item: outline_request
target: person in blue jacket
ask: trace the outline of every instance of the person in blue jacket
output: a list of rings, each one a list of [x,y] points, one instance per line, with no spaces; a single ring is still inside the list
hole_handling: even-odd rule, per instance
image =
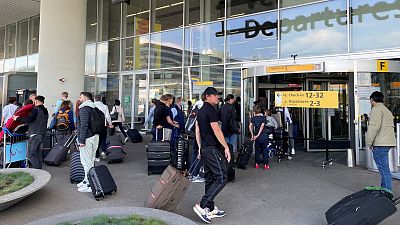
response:
[[[62,140],[67,136],[71,135],[72,133],[75,129],[74,117],[74,113],[72,109],[70,108],[71,102],[68,100],[64,100],[61,104],[59,109],[55,114],[50,125],[50,128],[56,130],[56,133],[57,141]]]

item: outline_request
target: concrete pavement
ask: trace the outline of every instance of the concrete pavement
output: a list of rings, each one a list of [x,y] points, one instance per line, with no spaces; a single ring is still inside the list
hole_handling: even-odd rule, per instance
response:
[[[269,171],[257,170],[249,166],[248,171],[237,170],[235,183],[229,183],[216,199],[216,205],[227,212],[227,217],[213,220],[213,224],[236,225],[248,224],[287,225],[319,225],[326,224],[324,212],[341,198],[366,186],[379,185],[380,181],[379,174],[368,171],[361,167],[349,168],[342,164],[344,157],[339,153],[335,153],[335,164],[326,170],[322,170],[319,165],[324,158],[321,153],[302,153],[298,151],[296,155],[292,161],[283,161],[279,164],[274,160]],[[96,201],[90,193],[78,193],[75,185],[69,183],[69,162],[65,162],[61,167],[45,167],[44,169],[51,173],[52,179],[45,188],[4,212],[0,213],[0,224],[15,225],[21,225],[34,220],[76,210],[106,207],[137,206],[142,206],[151,188],[159,177],[158,175],[147,176],[147,165],[145,148],[146,138],[144,143],[134,144],[128,142],[126,146],[127,157],[123,163],[108,165],[118,187],[118,193],[100,201]],[[192,210],[193,205],[201,199],[204,189],[204,184],[193,182],[175,212],[194,221],[199,224],[203,224]],[[382,223],[386,225],[396,225],[400,223],[400,213],[398,212]],[[394,181],[395,196],[400,195],[400,181]]]

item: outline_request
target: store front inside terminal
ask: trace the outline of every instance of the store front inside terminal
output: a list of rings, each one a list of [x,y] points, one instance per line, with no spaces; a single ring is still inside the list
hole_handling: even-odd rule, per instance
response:
[[[370,94],[375,91],[381,91],[385,96],[384,104],[394,115],[395,119],[394,124],[400,123],[400,62],[395,60],[344,60],[340,61],[329,61],[313,63],[295,63],[284,65],[277,65],[264,63],[243,65],[242,80],[242,99],[242,119],[245,129],[248,125],[254,103],[258,101],[268,109],[274,110],[281,109],[276,103],[277,93],[294,92],[300,93],[310,91],[332,91],[337,93],[337,107],[333,108],[318,107],[320,103],[312,102],[310,107],[298,107],[294,106],[285,108],[290,114],[293,125],[293,135],[296,149],[310,152],[325,151],[325,144],[323,140],[328,139],[329,151],[347,153],[346,149],[352,149],[356,160],[356,165],[365,165],[370,169],[376,168],[372,159],[372,152],[366,151],[365,140],[365,133],[367,129],[367,121],[371,107],[369,99]],[[392,150],[391,159],[392,163],[391,167],[393,172],[398,172],[399,158],[398,148]]]

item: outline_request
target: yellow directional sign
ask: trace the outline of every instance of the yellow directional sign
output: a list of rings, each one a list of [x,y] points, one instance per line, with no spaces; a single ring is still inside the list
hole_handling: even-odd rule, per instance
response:
[[[338,108],[338,91],[288,91],[286,92],[275,92],[275,106],[280,107],[290,107],[311,108]]]

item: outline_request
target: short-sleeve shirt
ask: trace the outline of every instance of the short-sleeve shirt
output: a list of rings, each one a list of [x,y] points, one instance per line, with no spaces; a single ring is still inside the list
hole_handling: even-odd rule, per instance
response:
[[[203,106],[201,108],[198,113],[197,120],[199,127],[202,147],[215,146],[219,146],[220,144],[211,126],[211,123],[220,121],[219,120],[218,115],[218,113],[215,107],[209,103],[208,102],[204,102]]]
[[[6,105],[3,109],[2,113],[2,117],[6,118],[4,120],[4,124],[11,118],[17,109],[18,108],[17,105],[11,104]]]
[[[268,138],[267,133],[266,125],[267,121],[265,116],[254,116],[251,118],[251,122],[254,126],[254,135],[256,135],[258,134],[261,127],[264,122],[264,129],[258,138],[264,140]]]
[[[154,111],[154,117],[153,126],[156,127],[159,125],[163,126],[164,128],[168,128],[172,129],[173,128],[168,122],[166,118],[169,116],[171,117],[171,109],[164,104],[165,103],[160,102],[157,106]]]

